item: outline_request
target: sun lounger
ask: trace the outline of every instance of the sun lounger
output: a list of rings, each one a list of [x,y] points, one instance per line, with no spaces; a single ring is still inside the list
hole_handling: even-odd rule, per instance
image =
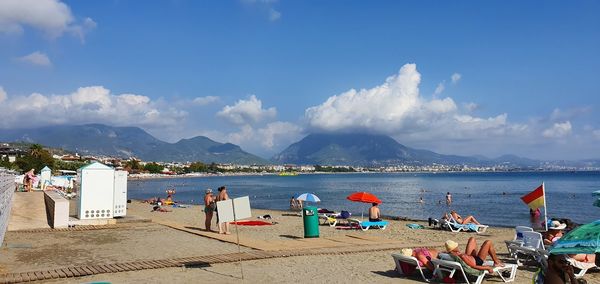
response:
[[[424,270],[427,270],[427,268],[420,265],[419,261],[414,257],[410,256],[411,257],[399,254],[392,254],[392,256],[395,262],[396,266],[396,271],[402,275],[408,276],[408,273],[402,269],[402,263],[410,265],[415,266],[415,270],[419,271],[424,281],[429,282],[430,282],[433,277],[427,278],[424,273]]]
[[[476,232],[477,234],[484,233],[486,233],[485,232],[489,226],[485,225],[469,224],[461,224],[457,222],[452,218],[450,220],[444,219],[442,220],[441,227],[449,230],[453,232],[462,232],[460,231],[469,232]]]
[[[348,221],[351,215],[348,211],[341,211],[340,213],[330,214],[323,214],[324,223],[322,224],[329,224],[330,227],[334,227],[338,225],[339,221],[344,220]],[[352,225],[348,222],[347,226],[348,226]]]
[[[386,230],[385,229],[389,223],[388,221],[378,221],[374,222],[370,221],[361,221],[357,219],[350,219],[349,217],[348,221],[351,225],[361,229],[361,230],[365,231],[370,230],[368,229],[372,227],[374,228],[378,228],[382,230]]]
[[[526,232],[533,232],[533,228],[524,226],[518,226],[516,227],[515,228],[515,235],[513,239],[514,240],[505,241],[509,254],[510,259],[511,258],[516,259],[516,255],[517,251],[515,248],[521,247],[523,244],[523,233]]]
[[[576,278],[581,278],[586,274],[589,269],[598,268],[594,263],[590,263],[578,261],[574,259],[567,257],[567,261],[571,264],[570,265],[577,269],[575,269],[575,271],[579,270],[578,271],[575,275]]]
[[[516,262],[519,266],[523,265],[527,261],[533,261],[537,263],[541,263],[544,256],[545,251],[545,247],[543,243],[543,239],[541,234],[537,232],[526,231],[522,233],[523,235],[522,243],[509,244],[509,251],[512,255]]]
[[[434,273],[439,279],[443,279],[446,276],[453,278],[457,272],[463,277],[467,284],[473,283],[477,284],[481,284],[486,274],[490,274],[486,271],[480,271],[467,266],[459,257],[450,256],[450,258],[442,259],[433,259],[431,260],[434,266]],[[511,264],[503,264],[506,266],[500,267],[496,267],[492,270],[505,282],[513,282],[516,276],[517,265]],[[469,282],[469,277],[477,279],[473,282]],[[508,276],[503,275],[504,272],[509,272]],[[447,273],[447,275],[443,274]]]

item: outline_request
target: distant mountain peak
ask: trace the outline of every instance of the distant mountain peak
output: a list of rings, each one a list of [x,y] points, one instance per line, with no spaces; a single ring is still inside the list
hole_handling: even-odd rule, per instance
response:
[[[115,127],[96,123],[91,124],[77,125],[48,126],[31,129],[0,130],[0,141],[22,141],[39,143],[44,145],[87,154],[112,156],[125,158],[134,156],[149,161],[175,161],[180,162],[195,161],[223,163],[264,164],[265,160],[242,150],[239,146],[229,143],[220,143],[203,136],[199,136],[187,139],[182,139],[176,143],[168,143],[155,138],[139,127]]]

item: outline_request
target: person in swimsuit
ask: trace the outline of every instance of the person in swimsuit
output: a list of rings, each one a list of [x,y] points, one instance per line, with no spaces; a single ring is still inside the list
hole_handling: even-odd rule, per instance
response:
[[[453,210],[450,212],[450,216],[447,215],[449,214],[445,214],[442,218],[443,219],[450,220],[451,218],[449,217],[452,217],[457,223],[465,225],[467,224],[471,224],[482,225],[471,215],[467,216],[466,218],[462,218],[462,216],[457,213],[457,212]]]
[[[212,189],[208,188],[205,192],[204,200],[205,208],[204,206],[205,218],[205,227],[207,231],[212,231],[211,229],[211,225],[213,216],[215,209],[216,206],[215,199],[212,193]]]
[[[437,259],[439,254],[437,250],[433,249],[423,248],[416,248],[414,249],[404,249],[400,252],[406,256],[410,256],[414,257],[419,261],[419,265],[422,267],[427,267],[430,271],[434,271],[434,266],[431,262],[430,260],[433,259]]]
[[[505,266],[498,258],[492,241],[488,240],[485,241],[477,252],[477,244],[475,238],[471,237],[468,241],[466,246],[465,253],[461,253],[458,248],[458,244],[451,240],[446,241],[445,245],[447,252],[452,255],[460,257],[465,263],[472,268],[479,270],[485,270],[492,274],[494,267]],[[488,256],[492,257],[492,261],[485,261]]]
[[[226,187],[222,186],[218,188],[219,193],[217,196],[216,201],[221,201],[228,200],[229,198]],[[220,234],[230,234],[229,229],[229,223],[227,222],[220,223],[218,219],[217,217],[217,220]]]
[[[548,231],[544,234],[544,238],[543,239],[544,245],[548,246],[552,245],[559,239],[563,236],[563,231],[566,227],[566,224],[563,224],[558,221],[554,220],[556,221],[552,221],[548,227]]]
[[[380,209],[379,211],[378,204],[376,203],[372,203],[372,207],[369,210],[369,221],[372,222],[377,222],[382,221],[381,218]]]

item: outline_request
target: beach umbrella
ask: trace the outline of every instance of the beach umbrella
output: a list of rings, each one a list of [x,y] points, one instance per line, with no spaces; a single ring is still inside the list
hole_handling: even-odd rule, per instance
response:
[[[600,219],[591,223],[579,226],[559,239],[550,251],[551,254],[589,254],[600,253]]]
[[[347,196],[348,201],[349,200],[354,202],[371,203],[375,203],[380,204],[383,202],[375,196],[375,195],[368,192],[357,192]]]
[[[598,191],[595,191],[591,194],[594,196],[600,197],[600,190],[596,190]]]
[[[369,203],[375,203],[380,204],[383,202],[373,194],[368,192],[357,192],[347,196],[347,199],[354,202]],[[363,219],[364,218],[363,213],[361,210],[361,219]]]
[[[302,194],[301,194],[296,198],[297,200],[313,202],[318,202],[322,201],[315,195],[310,193],[304,193]]]
[[[594,202],[594,206],[599,207],[600,207],[600,198],[598,199]]]

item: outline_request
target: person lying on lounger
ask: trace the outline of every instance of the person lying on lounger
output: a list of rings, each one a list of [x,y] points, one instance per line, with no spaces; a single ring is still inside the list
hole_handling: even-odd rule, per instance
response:
[[[470,215],[463,219],[456,211],[452,210],[449,216],[446,212],[442,218],[443,219],[450,220],[453,218],[457,223],[465,225],[468,224],[472,224],[481,225],[481,223],[476,220],[472,215]]]
[[[467,265],[472,268],[479,270],[485,270],[492,274],[494,267],[505,266],[498,258],[494,247],[492,241],[486,239],[477,252],[477,244],[475,238],[471,237],[468,241],[465,251],[465,253],[461,253],[458,248],[458,244],[451,240],[446,241],[445,246],[448,253],[459,258]],[[491,257],[492,261],[486,261],[487,256]]]
[[[406,248],[408,249],[402,249],[401,251],[402,255],[411,257],[410,256],[414,257],[419,261],[419,265],[423,267],[427,267],[430,271],[434,271],[434,265],[429,261],[433,258],[438,258],[438,251],[434,249],[422,248],[418,248],[412,249]]]
[[[560,284],[573,283],[579,283],[576,278],[573,271],[573,267],[569,263],[564,255],[550,254],[548,258],[548,267],[545,273],[544,278],[544,283]]]

